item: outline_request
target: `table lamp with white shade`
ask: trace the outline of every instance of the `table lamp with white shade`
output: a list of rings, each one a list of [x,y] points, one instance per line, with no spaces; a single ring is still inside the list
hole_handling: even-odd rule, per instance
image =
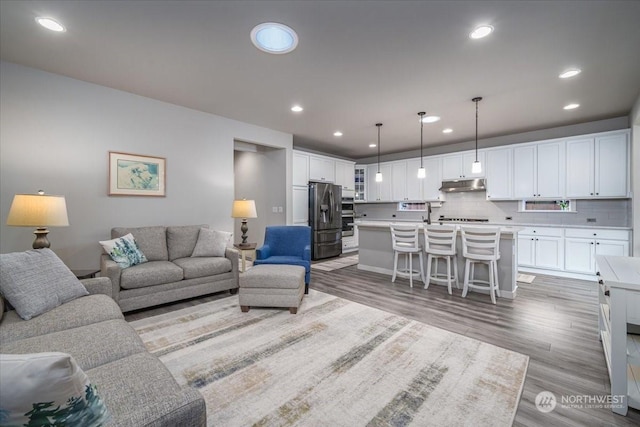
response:
[[[234,200],[232,210],[232,218],[242,218],[241,232],[242,230],[242,242],[237,246],[242,247],[247,247],[251,245],[247,241],[247,236],[246,234],[248,230],[247,221],[248,218],[257,218],[257,213],[255,204],[255,200],[249,200],[244,199],[240,200]]]
[[[66,205],[66,201],[64,196],[45,195],[41,189],[37,194],[16,194],[10,208],[6,224],[10,226],[36,227],[34,234],[37,236],[32,245],[33,249],[50,248],[50,243],[46,235],[50,232],[46,227],[59,226],[69,226]]]

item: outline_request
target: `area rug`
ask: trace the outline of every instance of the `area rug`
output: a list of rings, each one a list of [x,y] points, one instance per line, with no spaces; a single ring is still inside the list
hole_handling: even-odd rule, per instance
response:
[[[517,282],[530,283],[532,283],[535,279],[536,276],[532,275],[522,274],[523,273],[518,273],[517,276]]]
[[[316,263],[312,263],[311,268],[313,269],[325,271],[332,271],[338,269],[344,268],[358,263],[358,254],[354,255],[334,258],[327,261]]]
[[[312,290],[304,298],[298,314],[294,315],[283,309],[253,309],[242,314],[235,296],[132,322],[150,351],[160,357],[179,383],[199,389],[206,401],[208,426],[508,426],[512,424],[522,391],[528,363],[528,356],[326,294]]]

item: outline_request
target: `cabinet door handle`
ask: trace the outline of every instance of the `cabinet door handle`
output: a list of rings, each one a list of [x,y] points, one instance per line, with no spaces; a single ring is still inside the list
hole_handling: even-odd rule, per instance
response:
[[[596,245],[599,245],[601,243],[597,242]]]
[[[599,192],[597,192],[596,195],[599,195]]]
[[[595,243],[591,242],[589,243],[592,245]]]
[[[594,195],[594,193],[590,193],[590,195]]]
[[[602,285],[603,284],[604,284],[602,279],[601,279],[597,281],[599,282],[598,283]]]

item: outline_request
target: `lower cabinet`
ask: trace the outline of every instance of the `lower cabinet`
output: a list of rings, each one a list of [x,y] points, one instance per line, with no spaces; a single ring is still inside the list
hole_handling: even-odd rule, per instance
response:
[[[526,228],[518,233],[518,266],[560,270],[564,269],[564,240],[562,228],[548,228],[541,227],[537,228]]]
[[[308,199],[308,186],[293,186],[292,211],[292,218],[293,224],[300,225],[308,225],[308,208],[309,204]]]
[[[615,256],[629,256],[629,232],[625,230],[587,229],[567,229],[565,232],[565,270],[571,272],[589,274],[595,274],[597,269],[595,259],[596,255]]]

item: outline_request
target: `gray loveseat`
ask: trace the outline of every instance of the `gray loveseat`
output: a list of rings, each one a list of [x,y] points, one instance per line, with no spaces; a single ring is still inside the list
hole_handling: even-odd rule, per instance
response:
[[[90,294],[70,301],[30,320],[22,320],[14,310],[7,311],[0,322],[0,353],[19,354],[49,352],[70,353],[96,387],[112,416],[109,426],[137,427],[142,426],[206,426],[206,409],[203,397],[194,389],[180,386],[159,359],[149,353],[133,328],[124,320],[121,310],[110,296],[112,288],[108,278],[101,278],[82,280]]]
[[[191,257],[198,240],[200,228],[208,228],[208,225],[192,225],[188,226],[154,226],[134,228],[112,228],[110,238],[117,238],[131,233],[148,262],[122,269],[107,254],[103,254],[101,260],[101,277],[110,277],[113,287],[112,294],[113,298],[124,312],[222,291],[229,290],[233,293],[237,292],[239,284],[238,251],[232,248],[227,248],[224,257]]]

